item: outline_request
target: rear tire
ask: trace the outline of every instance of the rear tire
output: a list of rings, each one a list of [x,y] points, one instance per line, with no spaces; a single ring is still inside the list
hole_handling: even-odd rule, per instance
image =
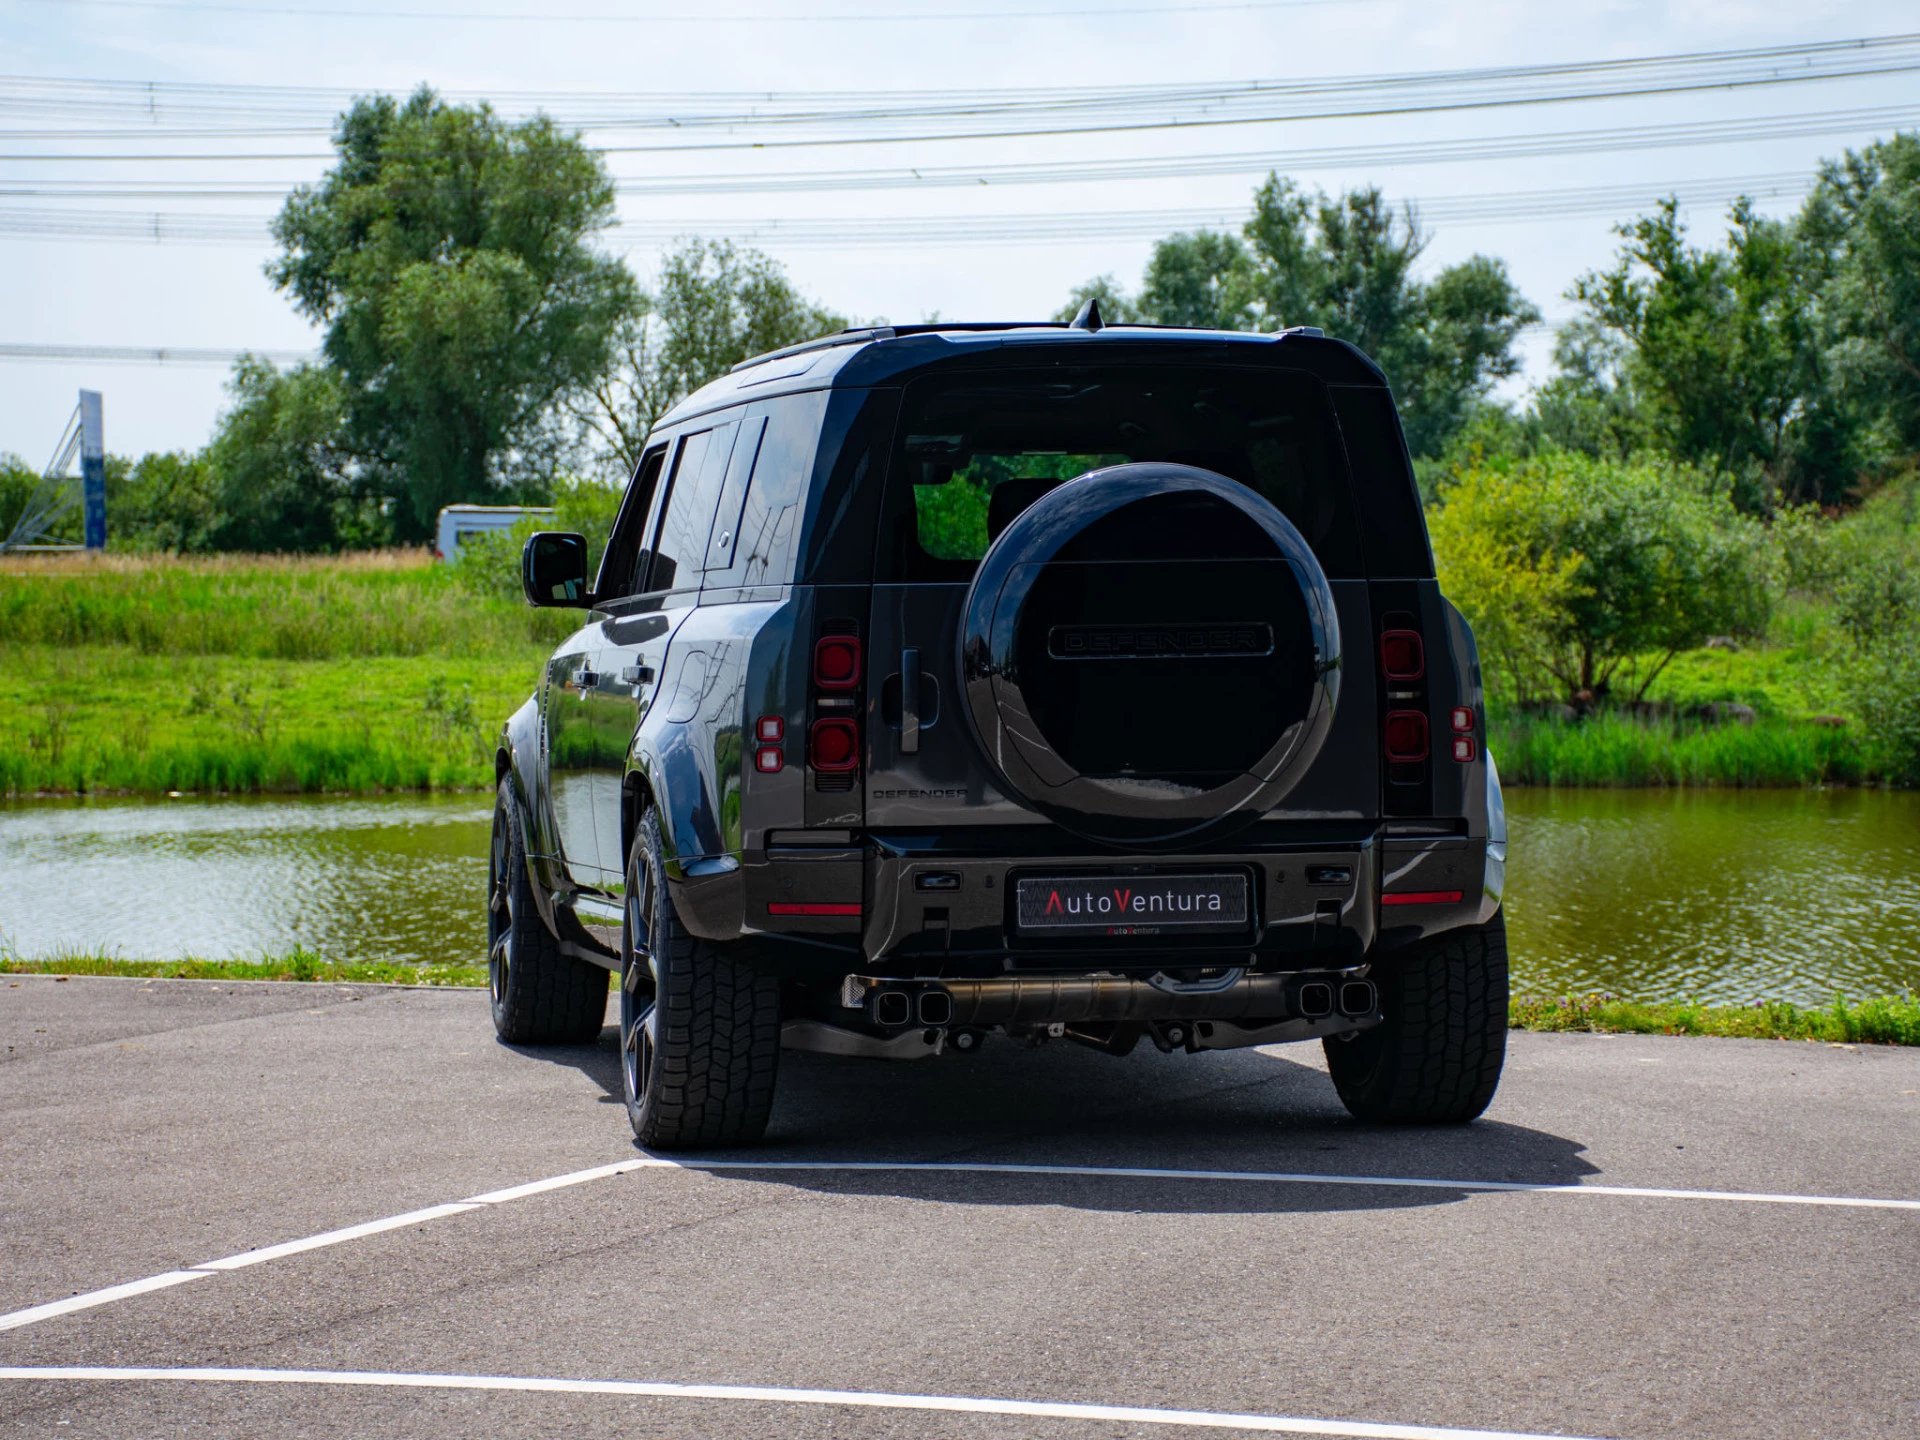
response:
[[[755,968],[736,943],[723,945],[697,938],[680,926],[665,879],[664,850],[657,814],[649,809],[640,823],[628,857],[621,980],[621,1071],[629,1118],[638,1141],[651,1149],[668,1150],[751,1144],[763,1136],[771,1112],[780,1050],[779,980]]]
[[[608,971],[562,953],[559,942],[540,919],[527,862],[518,808],[509,777],[502,780],[497,793],[489,860],[488,949],[491,1008],[497,1035],[504,1042],[523,1045],[582,1044],[596,1039],[604,1022],[608,989]]]
[[[1502,1070],[1508,1021],[1508,962],[1503,913],[1485,924],[1448,933],[1384,960],[1378,975],[1385,1022],[1350,1039],[1330,1038],[1323,1042],[1331,1074],[1343,1105],[1360,1120],[1393,1124],[1460,1124],[1480,1116],[1494,1096]]]

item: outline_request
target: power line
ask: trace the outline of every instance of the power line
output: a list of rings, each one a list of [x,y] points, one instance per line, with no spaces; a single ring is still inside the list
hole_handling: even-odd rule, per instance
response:
[[[248,355],[277,364],[292,364],[319,359],[319,351],[263,350],[242,350],[196,347],[149,347],[16,343],[0,343],[0,361],[79,362],[118,364],[185,365],[228,365]]]
[[[1205,210],[1182,208],[1093,213],[980,213],[948,216],[791,218],[696,217],[622,220],[612,227],[629,244],[658,246],[692,234],[779,249],[902,247],[936,248],[990,244],[1082,243],[1089,240],[1158,239],[1179,231],[1238,229],[1252,214],[1249,209]],[[1684,208],[1723,207],[1742,196],[1760,200],[1801,199],[1817,177],[1805,171],[1765,173],[1663,184],[1646,182],[1444,195],[1407,201],[1425,224],[1544,221],[1594,213],[1615,214],[1673,196]],[[260,245],[268,238],[262,218],[209,212],[138,212],[15,207],[0,209],[0,234],[45,238]]]
[[[1920,106],[1886,106],[1710,121],[1695,121],[1364,145],[1216,152],[1173,157],[970,165],[791,170],[754,174],[700,173],[666,176],[614,177],[619,194],[651,197],[702,194],[755,194],[1113,182],[1278,172],[1295,174],[1341,169],[1627,152],[1888,131],[1920,123]],[[24,183],[0,181],[0,197],[91,199],[283,199],[297,181],[271,183],[204,178],[184,181],[124,179],[101,180],[53,178]]]
[[[554,12],[384,9],[378,10],[326,6],[206,3],[201,0],[33,0],[42,4],[182,13],[200,12],[248,16],[399,21],[673,25],[816,23],[935,23],[992,20],[1122,19],[1134,16],[1177,14],[1279,11],[1354,2],[1350,0],[1226,0],[1120,6],[1027,9],[1015,8],[942,11],[751,12],[617,14],[604,12]]]
[[[277,364],[293,364],[319,361],[320,351],[265,350],[200,347],[154,347],[20,344],[0,343],[0,362],[15,361],[157,365],[229,365],[245,357],[264,359]],[[1567,321],[1564,316],[1520,327],[1518,335],[1549,334]]]
[[[985,91],[961,101],[781,109],[771,104],[748,111],[631,116],[622,125],[684,134],[716,129],[734,132],[838,125],[855,133],[595,146],[600,154],[682,154],[747,150],[1150,132],[1321,119],[1379,117],[1749,88],[1920,71],[1920,33],[1849,41],[1608,61],[1306,81],[1261,81],[1197,87],[1120,87],[1040,98],[993,98]],[[20,163],[101,163],[326,161],[332,152],[155,152],[9,153],[0,159]],[[1161,112],[1137,119],[1142,108]]]

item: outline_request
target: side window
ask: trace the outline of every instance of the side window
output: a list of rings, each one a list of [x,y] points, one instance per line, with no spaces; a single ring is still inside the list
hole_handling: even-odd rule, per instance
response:
[[[605,601],[635,593],[639,558],[642,553],[667,448],[661,444],[645,454],[621,504],[599,568],[595,591],[596,598]]]
[[[718,497],[737,426],[731,423],[685,437],[676,459],[656,547],[645,583],[650,593],[698,585],[703,570]]]
[[[723,572],[732,568],[750,476],[753,469],[767,423],[764,414],[747,419],[738,432],[715,514],[706,568],[709,573]]]
[[[731,582],[746,586],[787,583],[793,579],[794,547],[814,473],[827,392],[811,392],[769,400],[766,424],[759,443],[737,530]]]

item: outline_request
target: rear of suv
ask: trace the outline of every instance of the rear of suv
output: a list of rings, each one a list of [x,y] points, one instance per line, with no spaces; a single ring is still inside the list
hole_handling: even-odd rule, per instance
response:
[[[593,577],[582,536],[537,535],[524,556],[528,599],[587,612],[501,738],[489,905],[493,1013],[500,1036],[517,1044],[586,1040],[604,1023],[608,969],[617,974],[625,1096],[637,1136],[660,1148],[746,1143],[765,1129],[783,1048],[917,1061],[975,1049],[991,1036],[1194,1052],[1319,1038],[1341,1100],[1363,1120],[1465,1122],[1490,1103],[1504,1057],[1507,981],[1501,898],[1506,837],[1471,632],[1439,590],[1394,404],[1380,371],[1353,347],[1302,329],[1270,336],[1109,326],[1089,312],[1072,325],[899,327],[853,331],[747,362],[677,407],[652,434]]]

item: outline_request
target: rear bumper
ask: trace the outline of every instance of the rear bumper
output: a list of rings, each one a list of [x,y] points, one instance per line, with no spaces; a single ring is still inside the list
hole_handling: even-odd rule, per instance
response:
[[[1009,972],[1074,973],[1242,965],[1257,971],[1341,968],[1360,963],[1370,954],[1479,921],[1486,907],[1486,841],[1456,836],[1413,838],[1388,833],[1323,834],[1306,841],[1282,839],[1196,854],[1090,853],[1050,827],[1010,827],[988,838],[977,834],[850,834],[839,844],[774,845],[722,873],[687,877],[674,884],[675,901],[688,928],[708,938],[782,937],[826,960],[869,975],[932,978],[1002,975]],[[1231,934],[1053,938],[1022,935],[1014,927],[1013,890],[1022,876],[1082,874],[1108,876],[1225,871],[1244,873],[1249,880],[1250,925]]]

